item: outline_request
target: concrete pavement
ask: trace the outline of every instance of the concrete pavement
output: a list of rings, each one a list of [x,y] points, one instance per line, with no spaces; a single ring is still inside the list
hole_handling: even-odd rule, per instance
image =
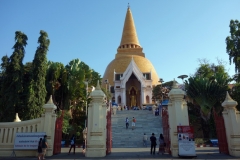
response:
[[[149,147],[147,148],[114,148],[112,149],[112,153],[106,156],[107,157],[97,158],[89,158],[85,157],[82,153],[82,149],[80,148],[76,148],[76,154],[71,153],[69,156],[68,153],[69,148],[62,148],[62,153],[60,154],[49,157],[46,157],[46,160],[76,160],[85,159],[92,160],[90,159],[108,160],[112,159],[117,160],[132,160],[130,159],[137,160],[141,160],[162,159],[169,159],[167,160],[176,159],[180,159],[171,157],[171,155],[167,154],[161,155],[155,154],[157,155],[150,155],[150,149]],[[240,158],[234,157],[228,155],[222,154],[219,153],[217,147],[206,147],[202,148],[196,148],[197,157],[194,159],[233,159],[240,160]],[[38,158],[34,157],[21,157],[23,158],[17,157],[0,157],[0,160],[35,160]]]

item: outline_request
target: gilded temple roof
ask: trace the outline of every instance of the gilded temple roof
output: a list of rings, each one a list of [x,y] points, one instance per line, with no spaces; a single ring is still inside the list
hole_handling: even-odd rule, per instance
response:
[[[124,73],[130,63],[132,58],[133,58],[138,67],[141,71],[143,73],[149,73],[151,72],[152,85],[156,85],[160,83],[158,82],[159,78],[152,63],[146,58],[145,59],[145,54],[142,52],[143,48],[141,47],[139,42],[138,39],[136,29],[134,23],[134,22],[130,8],[128,7],[124,24],[121,42],[120,45],[117,50],[117,54],[115,55],[115,59],[110,62],[107,67],[104,74],[103,79],[103,83],[107,78],[110,85],[113,85],[114,77],[114,71],[119,74]]]

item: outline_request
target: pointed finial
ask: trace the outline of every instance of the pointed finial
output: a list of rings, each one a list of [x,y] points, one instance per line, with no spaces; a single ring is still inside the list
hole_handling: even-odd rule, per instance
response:
[[[225,101],[233,100],[230,96],[227,90],[226,95]]]
[[[17,112],[14,120],[14,122],[21,122],[20,118],[19,117]]]
[[[52,95],[50,95],[50,97],[47,103],[48,104],[53,104]]]
[[[128,8],[130,8],[130,4],[128,2]]]
[[[99,79],[97,82],[97,86],[96,86],[95,90],[101,90],[99,83]]]
[[[174,89],[177,89],[178,87],[176,83],[175,79],[174,77],[173,84],[172,88]]]

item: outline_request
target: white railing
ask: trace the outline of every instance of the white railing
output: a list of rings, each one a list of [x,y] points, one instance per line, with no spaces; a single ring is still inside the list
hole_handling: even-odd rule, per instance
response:
[[[53,151],[54,141],[55,132],[56,114],[55,115],[54,111],[56,108],[52,101],[52,97],[50,97],[49,102],[42,107],[45,109],[45,114],[42,115],[42,117],[35,119],[24,121],[20,121],[16,113],[16,118],[19,122],[4,122],[0,123],[0,157],[9,156],[14,155],[11,153],[15,153],[17,157],[26,156],[34,156],[38,153],[36,149],[30,150],[16,150],[14,151],[14,142],[16,133],[37,132],[45,132],[47,136],[47,140],[49,148],[47,150],[47,154],[45,155],[49,156],[53,155]]]
[[[42,125],[41,127],[41,122],[43,122],[43,117],[40,118],[26,121],[18,122],[8,122],[0,123],[0,148],[4,148],[8,147],[12,148],[13,144],[14,144],[15,134],[18,132],[24,133],[25,132],[39,132],[43,130]]]

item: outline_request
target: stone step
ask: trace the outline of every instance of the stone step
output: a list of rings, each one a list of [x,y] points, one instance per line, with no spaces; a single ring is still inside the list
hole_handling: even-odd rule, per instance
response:
[[[122,111],[117,111],[117,115],[112,115],[112,147],[115,148],[142,148],[143,146],[143,141],[142,139],[145,132],[148,137],[148,144],[151,144],[150,143],[149,139],[152,133],[154,133],[158,140],[159,135],[162,133],[162,120],[160,116],[157,116],[153,115],[152,111],[144,110],[127,110]],[[136,117],[136,125],[134,130],[131,129],[131,123],[132,117]],[[125,121],[126,117],[130,118],[129,119],[129,128],[127,129],[126,130]]]

